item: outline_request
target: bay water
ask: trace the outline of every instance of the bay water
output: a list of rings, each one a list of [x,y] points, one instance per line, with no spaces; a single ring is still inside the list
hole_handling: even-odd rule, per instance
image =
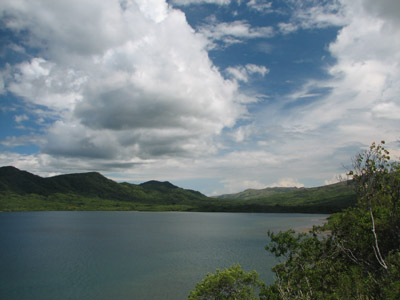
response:
[[[268,242],[267,230],[278,231],[291,228],[300,229],[322,224],[327,215],[303,214],[202,213],[165,212],[25,212],[21,213],[0,213],[0,299],[14,300],[57,299],[93,299],[182,300],[186,298],[197,282],[201,281],[207,273],[239,263],[245,271],[256,270],[260,275],[260,279],[267,283],[272,283],[274,279],[271,269],[278,261],[263,249]]]

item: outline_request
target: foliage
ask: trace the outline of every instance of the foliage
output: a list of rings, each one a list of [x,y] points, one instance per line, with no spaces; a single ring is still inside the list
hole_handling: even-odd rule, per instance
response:
[[[247,273],[242,269],[240,265],[235,265],[227,269],[222,270],[217,269],[215,274],[207,274],[203,281],[197,284],[194,290],[190,292],[188,300],[226,300],[245,299],[247,300],[260,299],[259,293],[263,287],[263,283],[258,280],[258,274],[254,271]]]
[[[266,289],[275,291],[275,295],[281,299],[400,299],[400,215],[399,204],[400,170],[398,162],[390,162],[389,153],[382,143],[378,145],[374,144],[366,151],[356,156],[353,166],[354,170],[350,171],[349,175],[353,177],[354,187],[358,196],[358,202],[357,206],[333,215],[329,219],[328,224],[320,228],[315,228],[308,234],[297,234],[292,231],[277,233],[268,232],[271,241],[265,248],[279,258],[285,259],[273,269],[277,278],[276,282]]]

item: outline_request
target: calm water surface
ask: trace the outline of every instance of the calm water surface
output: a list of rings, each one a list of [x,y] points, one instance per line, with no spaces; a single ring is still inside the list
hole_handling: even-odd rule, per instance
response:
[[[138,212],[30,212],[28,213],[0,213],[0,299],[41,299],[96,299],[181,300],[186,299],[189,292],[207,273],[238,263],[247,271],[257,270],[264,282],[273,282],[273,275],[270,269],[277,261],[263,249],[268,242],[266,231],[310,227],[314,224],[321,224],[327,215],[314,215],[300,214],[196,213],[168,212],[164,213]]]

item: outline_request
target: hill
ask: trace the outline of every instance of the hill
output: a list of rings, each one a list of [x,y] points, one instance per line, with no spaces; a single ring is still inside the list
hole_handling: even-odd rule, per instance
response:
[[[66,210],[108,210],[183,211],[243,212],[295,212],[330,213],[339,211],[354,204],[356,200],[354,191],[347,182],[315,188],[269,188],[261,190],[247,190],[240,193],[221,196],[210,198],[197,191],[183,189],[168,182],[150,181],[138,185],[129,183],[117,183],[96,172],[69,174],[45,178],[9,166],[0,168],[0,211]]]
[[[252,200],[256,199],[265,198],[278,194],[290,192],[297,191],[300,189],[296,187],[272,187],[274,188],[256,189],[248,189],[244,191],[238,193],[230,194],[226,194],[217,196],[214,198],[224,199],[228,199],[233,200],[231,199],[240,200]]]
[[[253,189],[249,189],[239,193],[217,196],[216,198],[235,203],[235,205],[244,207],[251,206],[263,208],[268,206],[271,210],[295,211],[300,210],[303,212],[323,212],[330,213],[340,211],[345,208],[352,206],[356,203],[356,194],[350,183],[346,181],[320,187],[310,188],[298,188],[294,187],[284,188],[280,187],[268,188],[259,190]]]

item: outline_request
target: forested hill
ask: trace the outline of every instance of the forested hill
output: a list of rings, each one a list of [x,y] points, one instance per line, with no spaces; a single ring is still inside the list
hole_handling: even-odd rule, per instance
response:
[[[302,200],[311,202],[327,200],[334,198],[339,198],[344,196],[348,196],[352,197],[356,194],[351,186],[350,182],[344,181],[337,183],[319,187],[309,188],[299,187],[301,188],[293,187],[274,187],[262,189],[248,189],[239,193],[216,196],[216,198],[222,199],[241,200],[265,200],[272,201],[276,200],[277,203],[283,204],[290,202],[294,199],[298,199],[298,201],[303,202]]]
[[[0,167],[0,198],[1,210],[7,210],[7,206],[13,210],[19,210],[14,204],[22,205],[21,210],[25,207],[30,207],[34,210],[51,209],[61,209],[118,210],[164,210],[166,205],[179,210],[190,208],[200,202],[210,200],[206,196],[196,191],[182,189],[168,182],[150,181],[138,185],[129,183],[117,183],[96,172],[69,174],[45,178],[18,169],[14,167]],[[3,198],[9,198],[8,202]],[[12,203],[13,199],[17,203]]]
[[[282,207],[288,208],[288,212],[290,208],[296,210],[302,207],[301,211],[316,212],[332,212],[339,211],[347,207],[352,206],[356,203],[356,195],[351,183],[346,181],[320,187],[310,188],[282,187],[267,188],[258,190],[256,189],[249,189],[239,193],[222,195],[215,198],[219,199],[223,199],[226,201],[230,201],[233,203],[241,203],[243,206],[247,204],[256,205],[267,205],[271,207],[275,207],[278,211]]]
[[[183,189],[168,182],[150,181],[141,184],[119,183],[109,179],[96,172],[70,174],[44,178],[13,167],[0,167],[0,211],[62,210],[131,210],[164,211],[172,210],[183,211],[210,211],[233,212],[297,212],[330,213],[339,211],[355,203],[355,195],[351,187],[345,183],[341,183],[317,188],[273,188],[261,190],[247,190],[241,193],[210,198],[197,191]]]

